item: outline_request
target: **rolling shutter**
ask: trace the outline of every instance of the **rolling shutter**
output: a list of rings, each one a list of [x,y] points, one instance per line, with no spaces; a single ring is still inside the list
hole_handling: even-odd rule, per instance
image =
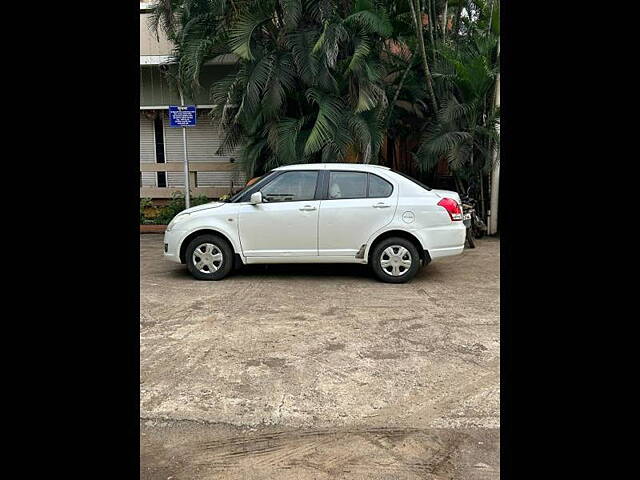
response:
[[[141,172],[141,186],[144,187],[155,187],[156,185],[156,172]]]
[[[231,187],[232,180],[234,188],[244,186],[245,182],[245,178],[242,172],[238,171],[232,171],[210,172],[198,171],[196,174],[196,185],[198,188],[205,187],[221,187],[226,188]]]
[[[141,111],[140,116],[140,163],[155,163],[155,143],[154,126],[153,121],[145,117]]]
[[[182,128],[173,128],[168,126],[168,121],[165,122],[163,122],[164,128],[165,154],[166,162],[183,162],[184,160],[183,155]],[[189,132],[187,132],[187,142],[189,137]]]
[[[210,123],[209,114],[209,110],[200,110],[198,113],[197,122],[195,127],[187,127],[187,151],[190,162],[213,162],[228,163],[231,157],[238,157],[236,152],[223,155],[217,155],[216,152],[220,146],[224,137],[218,129],[218,128]],[[165,126],[164,130],[166,154],[167,162],[184,162],[183,146],[182,129]]]
[[[184,172],[166,172],[167,182],[167,187],[185,187],[184,176]]]

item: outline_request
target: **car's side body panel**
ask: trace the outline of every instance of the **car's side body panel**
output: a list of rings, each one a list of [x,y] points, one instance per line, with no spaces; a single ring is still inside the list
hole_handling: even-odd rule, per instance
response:
[[[239,209],[238,222],[240,243],[242,247],[242,254],[246,257],[306,257],[318,255],[318,217],[320,202],[316,200],[304,201],[265,203],[255,205],[247,204],[241,205]]]
[[[392,185],[393,189],[390,196],[377,198],[373,197],[346,199],[325,199],[321,200],[318,232],[319,238],[319,255],[324,257],[341,256],[349,256],[354,258],[363,244],[367,243],[372,234],[388,225],[393,221],[398,201],[398,181],[384,171],[379,171],[374,173]]]
[[[466,230],[461,222],[453,222],[445,209],[437,204],[443,197],[435,190],[427,191],[408,181],[400,181],[398,187],[399,193],[398,202],[394,217],[391,222],[375,232],[368,238],[364,258],[368,258],[371,247],[380,236],[390,231],[400,231],[407,232],[419,240],[422,249],[428,251],[431,259],[462,251]],[[457,197],[456,192],[450,192],[450,197]]]
[[[181,263],[180,255],[180,251],[186,238],[187,238],[193,233],[201,231],[213,231],[218,233],[225,237],[231,244],[236,253],[241,252],[241,246],[239,242],[237,219],[237,213],[241,204],[224,204],[218,208],[202,209],[193,211],[186,220],[179,223],[172,229],[165,232],[165,238],[164,242],[168,245],[168,250],[165,254],[165,257],[174,262]]]

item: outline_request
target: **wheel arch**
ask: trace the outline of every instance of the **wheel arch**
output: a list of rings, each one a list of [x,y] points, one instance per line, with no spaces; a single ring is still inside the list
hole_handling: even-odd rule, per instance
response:
[[[186,250],[189,243],[195,238],[201,235],[209,234],[218,236],[225,240],[228,244],[233,252],[235,257],[237,257],[239,253],[235,247],[229,236],[220,230],[216,230],[212,228],[202,228],[194,231],[187,235],[182,241],[180,245],[179,253],[179,257],[182,264],[186,263]]]
[[[406,239],[414,244],[416,247],[423,265],[428,264],[431,260],[429,253],[424,247],[418,237],[405,230],[395,229],[380,232],[369,244],[366,255],[368,263],[371,263],[371,255],[376,244],[388,238],[394,237],[398,237]]]

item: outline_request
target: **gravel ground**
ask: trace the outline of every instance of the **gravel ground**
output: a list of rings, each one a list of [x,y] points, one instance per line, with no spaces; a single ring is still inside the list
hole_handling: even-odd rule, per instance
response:
[[[476,249],[431,263],[406,285],[378,283],[363,265],[292,265],[250,266],[218,283],[192,280],[184,266],[165,261],[162,255],[162,235],[141,235],[140,389],[141,479],[371,479],[499,479],[499,239],[478,240]]]

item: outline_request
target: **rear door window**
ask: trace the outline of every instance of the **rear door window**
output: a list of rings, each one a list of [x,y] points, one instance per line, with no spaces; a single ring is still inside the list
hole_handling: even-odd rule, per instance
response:
[[[367,184],[367,174],[364,172],[349,172],[331,171],[329,180],[328,199],[345,199],[366,198]]]
[[[392,184],[378,176],[370,173],[369,176],[369,183],[368,198],[383,198],[388,197],[392,194],[393,188]]]

